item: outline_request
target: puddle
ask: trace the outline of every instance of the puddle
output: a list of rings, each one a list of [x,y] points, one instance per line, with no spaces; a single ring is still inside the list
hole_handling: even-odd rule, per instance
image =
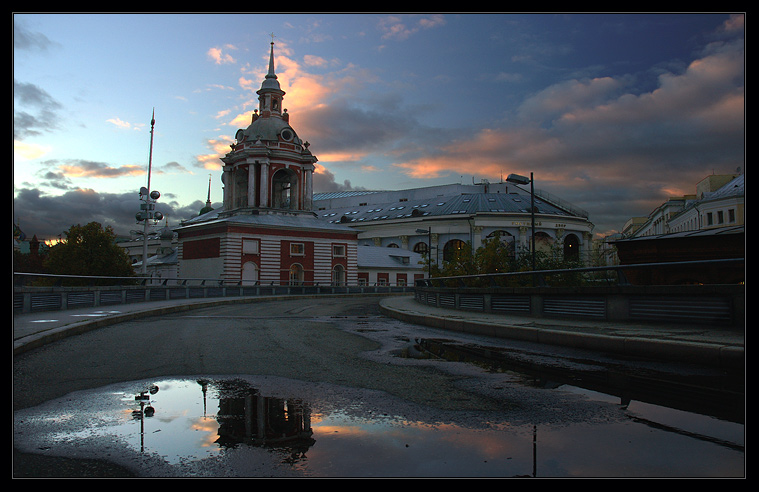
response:
[[[131,469],[139,476],[166,477],[693,477],[744,477],[743,425],[636,401],[622,407],[617,397],[565,385],[546,391],[566,394],[558,402],[588,402],[599,409],[591,418],[568,418],[573,413],[555,402],[553,408],[534,409],[535,414],[555,416],[532,421],[508,412],[443,412],[406,403],[379,392],[268,377],[232,376],[224,377],[182,377],[124,383],[86,392],[77,392],[35,408],[15,412],[14,445],[22,451],[79,458],[104,458]]]

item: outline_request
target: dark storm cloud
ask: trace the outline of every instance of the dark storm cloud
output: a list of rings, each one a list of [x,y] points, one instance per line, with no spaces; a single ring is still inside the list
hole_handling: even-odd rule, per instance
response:
[[[14,78],[14,139],[19,140],[29,137],[38,136],[44,132],[48,132],[56,129],[59,117],[58,112],[62,107],[58,102],[45,91],[34,84],[18,82]],[[35,115],[25,111],[17,110],[17,102],[31,110],[37,111]]]
[[[68,191],[60,195],[48,195],[36,188],[24,188],[17,191],[14,201],[14,223],[18,224],[28,237],[35,235],[42,240],[56,237],[74,225],[97,222],[104,226],[112,226],[116,234],[124,236],[129,235],[130,230],[141,229],[134,217],[141,203],[137,192],[125,193],[100,193],[93,190],[76,189]],[[198,200],[186,206],[180,206],[175,202],[159,202],[155,208],[164,214],[171,226],[176,226],[181,221],[196,216],[204,204]]]

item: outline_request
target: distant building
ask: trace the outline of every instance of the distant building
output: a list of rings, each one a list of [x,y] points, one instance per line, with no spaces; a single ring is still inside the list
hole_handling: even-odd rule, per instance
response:
[[[358,249],[358,285],[377,286],[402,286],[413,285],[416,280],[424,278],[424,257],[420,254],[405,249],[360,245]]]
[[[626,237],[636,237],[651,236],[679,232],[695,231],[723,227],[731,227],[744,225],[744,213],[745,182],[744,174],[731,174],[727,175],[710,175],[696,184],[696,194],[685,195],[681,197],[672,197],[654,210],[646,217],[631,218],[626,225],[624,231]]]
[[[627,236],[614,241],[620,265],[731,259],[745,258],[745,228],[744,215],[745,182],[743,174],[709,176],[697,184],[697,194],[671,199],[653,211],[644,222]],[[745,281],[745,264],[720,264],[716,265],[694,264],[677,268],[671,267],[631,271],[628,276],[633,283],[648,284],[741,283]]]
[[[456,184],[392,191],[359,191],[314,195],[314,207],[321,221],[334,225],[346,225],[358,231],[358,245],[363,246],[376,246],[402,249],[422,254],[432,251],[432,260],[440,264],[465,243],[470,243],[475,251],[488,238],[498,234],[502,240],[509,244],[513,255],[525,254],[530,251],[531,225],[530,194],[516,185],[508,183],[491,183],[485,181],[471,185]],[[558,250],[566,259],[587,260],[591,252],[593,224],[588,220],[587,213],[558,198],[536,190],[535,209],[536,250]]]

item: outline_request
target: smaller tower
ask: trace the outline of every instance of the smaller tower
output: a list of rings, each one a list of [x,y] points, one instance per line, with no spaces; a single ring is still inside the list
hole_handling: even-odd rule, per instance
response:
[[[209,212],[214,210],[212,206],[210,197],[211,189],[211,176],[209,173],[208,193],[207,200],[205,205],[200,211],[199,215],[203,215]]]

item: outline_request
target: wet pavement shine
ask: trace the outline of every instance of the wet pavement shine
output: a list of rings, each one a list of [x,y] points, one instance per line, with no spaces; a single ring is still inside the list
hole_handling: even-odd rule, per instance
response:
[[[14,316],[14,352],[22,361],[14,367],[14,397],[43,374],[29,364],[43,364],[70,335],[93,333],[70,340],[72,356],[96,342],[119,348],[125,340],[160,340],[161,333],[137,334],[136,329],[160,319],[177,326],[170,337],[208,330],[233,348],[236,335],[241,353],[253,342],[258,360],[212,361],[215,353],[229,353],[227,346],[199,347],[194,366],[179,362],[149,377],[134,377],[146,363],[170,364],[170,347],[139,357],[130,371],[118,358],[103,353],[81,358],[82,368],[58,368],[58,380],[103,364],[123,365],[126,380],[80,381],[81,389],[59,391],[14,407],[14,477],[332,477],[336,478],[457,477],[745,477],[745,399],[743,390],[725,392],[722,367],[743,372],[743,332],[671,325],[623,325],[483,315],[422,306],[408,296],[387,296],[369,303],[351,298],[341,312],[338,300],[271,299],[186,304],[175,302],[121,306],[112,311],[89,309]],[[658,380],[654,395],[627,386],[634,370]],[[738,409],[707,408],[702,401],[722,399],[725,394],[736,397]],[[714,378],[715,385],[694,396],[691,381]],[[670,386],[658,386],[663,365],[668,376],[677,376]],[[676,370],[661,360],[674,353]],[[209,372],[176,373],[185,364],[190,372],[203,368]],[[122,326],[125,333],[104,328]],[[224,374],[222,367],[240,368]],[[263,311],[250,312],[260,302]]]

